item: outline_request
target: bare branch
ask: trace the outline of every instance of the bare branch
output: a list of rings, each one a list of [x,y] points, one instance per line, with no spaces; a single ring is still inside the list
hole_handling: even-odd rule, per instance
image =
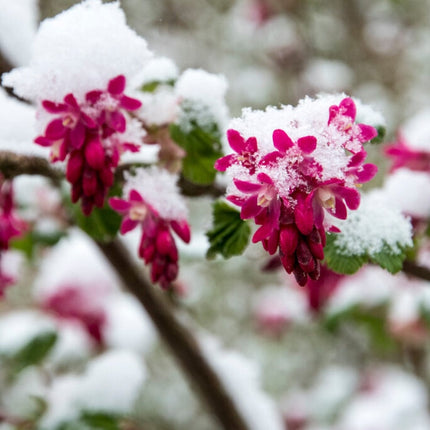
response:
[[[403,265],[403,272],[407,274],[423,280],[430,281],[430,271],[427,267],[421,266],[409,260],[405,260],[404,264]]]
[[[126,286],[136,297],[144,307],[170,350],[194,387],[198,389],[209,408],[222,425],[225,430],[247,430],[248,428],[222,383],[203,355],[194,337],[181,321],[176,317],[171,308],[154,286],[149,283],[140,270],[136,266],[125,248],[120,241],[118,239],[107,243],[97,242],[98,246],[103,253],[113,266]]]

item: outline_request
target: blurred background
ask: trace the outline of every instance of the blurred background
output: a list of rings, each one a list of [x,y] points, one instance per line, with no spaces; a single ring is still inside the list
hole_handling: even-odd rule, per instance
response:
[[[325,271],[320,281],[299,289],[288,276],[273,268],[261,247],[253,245],[240,257],[225,260],[205,261],[205,232],[211,227],[210,198],[199,197],[188,201],[195,238],[191,246],[181,249],[181,273],[175,289],[169,296],[173,305],[200,328],[202,342],[239,399],[258,416],[250,428],[273,430],[430,430],[429,393],[430,283],[401,274],[394,276],[376,267],[368,267],[348,278]],[[403,123],[429,107],[430,75],[430,2],[425,0],[235,0],[121,0],[129,25],[145,38],[154,54],[171,58],[180,69],[201,68],[228,78],[227,103],[232,117],[239,116],[243,107],[264,108],[268,105],[296,104],[301,98],[323,92],[346,92],[381,112],[387,121],[386,142],[392,140]],[[114,374],[118,385],[130,383],[129,403],[118,410],[122,429],[165,430],[169,429],[210,430],[218,428],[189,387],[135,300],[121,290],[118,280],[102,264],[95,248],[79,233],[75,232],[59,243],[49,256],[40,248],[28,265],[19,254],[10,264],[20,273],[18,285],[10,290],[0,306],[0,430],[36,428],[60,430],[95,428],[78,420],[78,410],[99,411],[94,398],[104,394],[100,374]],[[18,13],[26,20],[29,41],[37,21],[54,15],[78,2],[70,0],[16,0]],[[16,51],[5,0],[0,0],[0,27],[1,73],[29,60],[25,49]],[[56,195],[42,179],[30,186],[26,177],[16,184],[18,201],[22,204],[31,186],[53,213],[60,210]],[[37,340],[49,353],[11,370],[11,361],[18,361],[26,347]],[[381,166],[376,183],[382,183],[387,169],[379,146],[368,148],[371,159]],[[428,248],[424,240],[419,261],[430,264]],[[428,189],[410,189],[427,203]],[[82,249],[94,264],[80,265]],[[52,277],[50,268],[60,265],[63,276]],[[68,281],[86,270],[94,276],[79,276],[74,286]],[[51,351],[49,332],[58,338]],[[89,393],[82,401],[75,400],[83,390]],[[127,374],[119,370],[125,366],[136,370]],[[108,352],[110,361],[99,363]]]

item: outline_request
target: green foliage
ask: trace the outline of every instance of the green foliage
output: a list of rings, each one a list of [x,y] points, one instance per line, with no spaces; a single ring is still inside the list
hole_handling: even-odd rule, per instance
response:
[[[378,126],[377,128],[376,126],[377,133],[378,133],[376,137],[369,142],[372,144],[378,144],[382,142],[383,142],[384,139],[386,134],[386,128],[383,126]]]
[[[25,235],[13,240],[11,243],[11,248],[23,252],[29,260],[34,256],[36,248],[39,246],[46,247],[55,245],[61,238],[65,236],[65,232],[60,232],[44,233],[36,231],[30,231]]]
[[[97,413],[91,412],[84,412],[81,416],[80,421],[90,429],[97,430],[119,430],[119,426],[118,419],[116,416],[101,412]]]
[[[121,222],[121,216],[109,207],[107,203],[103,208],[94,208],[91,214],[88,217],[83,214],[79,205],[74,205],[73,207],[76,224],[92,238],[98,241],[108,241],[114,238],[119,230]]]
[[[336,332],[342,326],[349,323],[362,328],[366,333],[369,339],[371,348],[381,353],[388,353],[392,352],[397,348],[397,344],[388,331],[386,326],[387,310],[387,305],[382,304],[372,307],[364,307],[359,305],[355,305],[333,314],[326,317],[324,325],[330,332]]]
[[[54,332],[45,332],[35,337],[10,358],[14,372],[18,372],[27,367],[32,365],[36,365],[43,361],[52,349],[57,340],[57,334]]]
[[[408,249],[398,245],[397,249],[391,248],[386,244],[385,245],[380,252],[370,254],[368,253],[352,255],[336,245],[336,239],[340,233],[327,234],[327,242],[324,249],[325,257],[325,262],[330,269],[338,273],[345,274],[352,274],[358,271],[365,263],[373,263],[394,274],[398,272],[402,269],[404,260],[405,260]]]
[[[220,135],[217,126],[214,124],[212,128],[204,129],[199,126],[195,121],[191,121],[192,128],[189,132],[184,131],[179,125],[175,124],[170,125],[170,134],[173,140],[186,151],[186,155],[183,161],[183,168],[182,173],[186,179],[196,184],[203,185],[211,184],[215,180],[216,173],[214,166],[215,161],[222,156],[221,148]]]
[[[229,258],[233,256],[242,254],[248,244],[251,231],[248,223],[240,218],[240,213],[223,201],[216,201],[213,205],[213,228],[206,233],[210,243],[210,247],[207,252],[207,258],[215,258],[216,254],[220,254],[225,258]]]
[[[141,87],[141,91],[151,93],[155,92],[160,85],[168,85],[173,86],[175,82],[174,80],[171,80],[163,82],[161,81],[152,81],[145,84]]]

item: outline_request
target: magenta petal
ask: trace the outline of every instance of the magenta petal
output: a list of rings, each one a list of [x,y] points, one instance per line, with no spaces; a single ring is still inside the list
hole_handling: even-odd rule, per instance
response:
[[[48,139],[55,140],[59,139],[65,135],[66,129],[63,124],[62,119],[55,119],[49,123],[46,128],[45,133],[45,134]]]
[[[108,202],[112,209],[120,213],[125,212],[129,210],[131,206],[131,203],[126,200],[116,197],[111,197]]]
[[[272,234],[273,229],[273,225],[269,222],[264,224],[253,234],[252,241],[254,244],[267,238]]]
[[[262,184],[257,184],[249,182],[236,179],[234,179],[234,183],[238,190],[245,193],[254,193],[260,190],[262,186],[260,185]]]
[[[246,140],[246,151],[252,153],[256,152],[258,150],[257,141],[255,137],[250,137],[250,138]]]
[[[39,136],[33,141],[37,144],[41,146],[46,147],[52,146],[53,142],[53,141],[43,136]]]
[[[295,220],[297,227],[301,233],[305,235],[309,235],[312,231],[314,226],[314,219],[312,207],[306,203],[305,199],[301,198],[297,199],[297,204],[294,213]]]
[[[134,189],[131,189],[129,193],[129,200],[132,202],[137,202],[141,203],[145,201],[143,199],[139,192]]]
[[[336,197],[335,202],[335,208],[328,211],[335,217],[343,220],[347,218],[347,210],[345,205],[342,199]]]
[[[69,182],[73,184],[79,181],[81,177],[83,171],[84,161],[80,151],[73,151],[70,156],[68,160],[66,171],[66,177]]]
[[[362,170],[355,173],[357,178],[357,183],[361,184],[369,181],[376,175],[378,171],[378,167],[373,164],[369,163],[362,166]]]
[[[114,111],[110,113],[109,124],[109,126],[116,131],[120,133],[123,133],[126,129],[126,120],[123,114],[117,111]]]
[[[108,86],[108,92],[113,95],[118,95],[124,92],[126,83],[126,80],[124,75],[120,75],[116,77],[109,81]]]
[[[349,97],[342,100],[339,106],[342,115],[347,116],[353,120],[355,120],[356,114],[356,107],[354,101],[350,98]]]
[[[376,137],[378,133],[377,134],[377,130],[373,127],[369,125],[363,124],[357,124],[360,129],[360,134],[359,138],[362,143],[365,142],[369,141]]]
[[[74,149],[78,149],[81,148],[84,142],[85,138],[85,131],[86,131],[85,127],[82,123],[78,122],[74,128],[70,130],[69,136],[71,145]]]
[[[42,103],[43,108],[48,112],[53,114],[66,112],[67,111],[67,107],[66,105],[62,103],[58,103],[58,104],[48,100],[43,100]]]
[[[135,221],[129,218],[130,217],[125,217],[122,222],[121,224],[120,231],[121,234],[125,234],[130,231],[134,229],[138,224],[138,221]]]
[[[237,153],[240,154],[246,149],[245,141],[238,131],[233,129],[229,129],[228,131],[227,129],[227,138],[231,148]]]
[[[257,195],[253,195],[246,200],[245,201],[241,206],[241,218],[244,219],[254,218],[256,216],[264,209],[258,205],[258,197]]]
[[[367,155],[366,151],[364,150],[361,151],[353,155],[349,161],[348,166],[349,167],[354,167],[360,165],[365,159]]]
[[[268,165],[277,163],[278,159],[284,156],[284,154],[278,151],[275,151],[268,154],[267,154],[261,159],[260,164],[263,165]]]
[[[233,195],[230,195],[226,197],[227,200],[236,205],[240,207],[242,207],[246,201],[247,200],[243,197],[241,197]]]
[[[334,189],[335,194],[345,200],[345,202],[349,209],[354,210],[355,210],[359,207],[360,201],[360,194],[357,190],[353,188],[343,187],[339,186]]]
[[[289,224],[281,229],[279,237],[279,241],[280,249],[284,255],[290,255],[294,254],[298,244],[299,238],[299,233],[297,229],[294,224]]]
[[[215,162],[214,167],[218,171],[222,172],[226,171],[226,169],[232,165],[236,159],[237,155],[235,154],[230,154],[220,158]]]
[[[96,122],[89,116],[86,114],[82,112],[81,113],[81,118],[84,125],[88,128],[96,128],[97,126]]]
[[[96,170],[100,170],[104,166],[105,162],[105,152],[102,146],[100,141],[96,139],[92,139],[86,146],[85,149],[85,156],[86,160],[91,167]]]
[[[72,93],[69,93],[64,97],[64,101],[65,103],[73,108],[73,110],[80,110],[79,105],[76,99]]]
[[[269,184],[273,184],[273,182],[271,178],[265,173],[259,173],[257,176],[257,180],[263,183]]]
[[[171,223],[172,228],[177,235],[186,243],[189,243],[191,238],[191,234],[190,227],[187,221],[183,220],[178,220],[180,221],[173,220]]]
[[[300,138],[299,138],[297,143],[299,147],[305,154],[309,154],[313,152],[316,148],[317,144],[317,139],[313,136],[305,136]]]
[[[139,109],[142,105],[141,101],[138,100],[134,98],[129,97],[125,95],[123,95],[120,99],[120,106],[124,109],[125,109],[129,111],[133,111]]]
[[[281,129],[275,129],[272,136],[274,147],[283,153],[284,153],[290,148],[295,145],[291,139],[285,131]]]
[[[98,102],[103,93],[102,91],[98,90],[94,90],[89,92],[87,92],[85,97],[87,102],[91,103],[89,104],[94,104]]]
[[[335,105],[329,108],[329,116],[328,125],[329,123],[330,125],[334,118],[335,119],[339,112],[339,107]]]

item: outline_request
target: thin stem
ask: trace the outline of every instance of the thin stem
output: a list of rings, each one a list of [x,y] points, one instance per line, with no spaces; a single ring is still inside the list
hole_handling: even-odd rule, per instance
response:
[[[210,409],[222,425],[225,430],[247,430],[248,428],[222,383],[207,361],[194,337],[181,321],[176,317],[171,308],[154,286],[150,284],[134,263],[126,249],[119,240],[115,239],[111,243],[96,242],[99,248],[115,269],[127,288],[134,294],[146,310],[163,339],[180,365],[192,384],[198,389]]]
[[[407,274],[423,280],[430,281],[430,271],[427,267],[421,266],[412,261],[408,260],[405,260],[403,264],[403,272]]]

